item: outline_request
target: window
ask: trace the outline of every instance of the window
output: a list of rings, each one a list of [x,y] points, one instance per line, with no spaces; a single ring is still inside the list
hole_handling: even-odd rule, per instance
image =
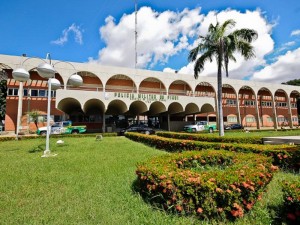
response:
[[[232,99],[227,99],[226,102],[227,105],[236,105],[236,100]]]
[[[51,97],[56,97],[56,91],[51,91]]]
[[[285,118],[283,117],[279,117],[277,118],[278,122],[284,122],[285,120]]]
[[[18,89],[16,88],[9,88],[7,92],[7,95],[10,96],[18,96]]]
[[[291,103],[291,108],[297,108],[297,103]]]
[[[31,89],[31,96],[36,97],[38,96],[38,90],[34,89]]]
[[[248,123],[252,123],[255,122],[255,117],[251,116],[247,116],[246,119],[247,124]]]
[[[45,90],[38,90],[38,96],[41,97],[47,97],[47,91]]]
[[[255,106],[255,101],[249,100],[245,100],[245,105],[248,106]]]
[[[267,117],[267,122],[273,122],[273,118],[271,117]]]
[[[285,102],[276,102],[276,106],[279,107],[287,107],[287,103]]]
[[[298,118],[296,117],[292,117],[292,121],[294,122],[298,122]]]
[[[237,123],[237,117],[235,116],[228,116],[227,118],[228,122],[233,123]]]
[[[261,104],[261,106],[268,107],[272,107],[272,102],[270,101],[262,101]]]

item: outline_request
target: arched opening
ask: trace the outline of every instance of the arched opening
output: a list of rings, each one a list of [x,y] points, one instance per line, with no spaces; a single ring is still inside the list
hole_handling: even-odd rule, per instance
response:
[[[253,127],[257,126],[255,117],[251,116],[247,116],[248,114],[251,115],[256,115],[256,108],[255,93],[251,87],[247,86],[242,86],[244,87],[241,87],[238,93],[239,100],[240,110],[242,125],[244,127]]]
[[[216,94],[215,90],[211,84],[207,82],[201,82],[196,86],[195,91],[194,93],[195,97],[208,97],[215,98]]]
[[[86,120],[85,115],[81,107],[81,105],[79,101],[73,98],[65,98],[60,101],[57,106],[58,109],[65,113],[63,117],[64,117],[63,120],[71,120],[74,125],[76,125],[85,124]]]
[[[114,100],[110,102],[105,113],[105,121],[107,132],[112,132],[118,131],[118,129],[126,127],[127,124],[124,124],[123,121],[126,121],[126,113],[128,110],[127,106],[123,101],[119,100]]]
[[[135,82],[129,77],[125,75],[119,74],[111,77],[107,82],[105,87],[105,91],[108,92],[114,92],[131,93],[135,93],[137,92],[137,88]]]
[[[277,115],[277,125],[281,127],[285,127],[289,125],[288,120],[289,122],[288,113],[289,115],[288,108],[288,98],[287,93],[283,90],[281,89],[277,89],[274,95],[276,115]]]
[[[159,79],[151,77],[144,79],[140,84],[139,89],[139,93],[143,93],[147,94],[148,93],[152,94],[156,94],[165,95],[166,94],[166,90],[165,86]]]
[[[237,95],[235,90],[231,85],[227,84],[223,84],[222,87],[222,98],[223,116],[223,120],[225,125],[234,124],[232,123],[237,123],[238,114],[237,101]]]
[[[192,90],[189,84],[186,82],[182,80],[178,80],[174,81],[170,84],[168,94],[171,95],[187,95],[189,96],[193,94]]]
[[[81,71],[77,72],[77,75],[81,76],[83,81],[81,86],[77,87],[75,87],[67,83],[67,89],[71,90],[75,90],[94,91],[103,91],[103,86],[102,82],[99,78],[98,76],[93,73],[86,71]],[[72,75],[71,73],[70,76]]]
[[[103,122],[103,118],[105,110],[105,106],[103,102],[98,99],[90,99],[86,102],[85,103],[83,109],[85,116],[85,120],[87,128],[88,131],[90,132],[95,131],[93,132],[98,132],[102,131]]]
[[[273,100],[272,95],[270,90],[264,87],[260,89],[259,90],[257,94],[258,107],[260,118],[259,118],[261,126],[262,127],[272,127],[274,126],[273,115]]]
[[[291,108],[292,122],[292,126],[299,126],[299,122],[300,108],[300,93],[297,91],[292,91],[290,95],[290,104]]]

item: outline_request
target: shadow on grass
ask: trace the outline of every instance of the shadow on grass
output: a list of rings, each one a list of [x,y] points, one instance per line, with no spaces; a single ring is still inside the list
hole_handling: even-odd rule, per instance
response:
[[[27,151],[30,153],[40,152],[44,151],[45,145],[43,144],[41,144],[37,146],[33,146],[33,148]]]

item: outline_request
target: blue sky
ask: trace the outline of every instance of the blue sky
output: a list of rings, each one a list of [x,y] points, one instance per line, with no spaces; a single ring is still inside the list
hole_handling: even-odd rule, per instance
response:
[[[187,0],[183,1],[155,0],[138,0],[138,67],[140,68],[170,72],[177,70],[181,73],[192,73],[193,64],[188,63],[187,56],[190,49],[194,46],[197,35],[206,33],[209,23],[215,23],[217,17],[220,22],[232,17],[237,23],[236,28],[246,27],[258,30],[259,38],[254,44],[257,58],[246,62],[238,57],[238,63],[230,63],[230,78],[270,82],[281,82],[291,79],[299,78],[300,64],[300,0],[294,0],[230,0],[226,1],[222,0]],[[52,58],[67,61],[97,63],[104,65],[112,65],[128,67],[134,67],[134,0],[90,0],[86,1],[78,0],[61,1],[53,0],[49,1],[39,0],[14,0],[0,2],[0,54],[19,55],[25,53],[29,56],[45,57],[47,52],[51,53]],[[217,66],[213,63],[207,65],[201,76],[215,76]]]

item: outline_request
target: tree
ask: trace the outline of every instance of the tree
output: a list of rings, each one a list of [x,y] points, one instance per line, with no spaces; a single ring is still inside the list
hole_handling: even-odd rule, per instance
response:
[[[224,136],[223,112],[222,107],[222,69],[223,67],[228,78],[228,68],[229,60],[237,61],[233,54],[236,52],[240,52],[243,57],[247,60],[255,56],[253,47],[250,43],[256,39],[257,39],[258,35],[256,31],[252,29],[241,29],[230,32],[228,31],[235,26],[236,22],[230,19],[226,21],[222,24],[216,23],[216,25],[210,24],[207,36],[199,36],[200,41],[198,45],[193,49],[189,53],[188,59],[190,63],[195,61],[194,70],[194,76],[197,80],[199,73],[203,71],[205,62],[209,61],[212,62],[214,57],[216,59],[218,70],[217,74],[218,88],[217,92],[218,110],[218,115],[219,135]],[[197,56],[200,54],[200,57]]]
[[[35,109],[31,110],[33,111],[27,112],[29,117],[32,118],[33,122],[34,121],[36,128],[38,128],[38,118],[41,114],[39,110]]]
[[[7,88],[7,73],[3,70],[1,71],[0,72],[0,121],[4,119],[5,118],[6,110],[6,104]]]
[[[290,85],[300,86],[300,79],[293,79],[295,80],[290,80],[286,82],[281,83],[283,84]]]

